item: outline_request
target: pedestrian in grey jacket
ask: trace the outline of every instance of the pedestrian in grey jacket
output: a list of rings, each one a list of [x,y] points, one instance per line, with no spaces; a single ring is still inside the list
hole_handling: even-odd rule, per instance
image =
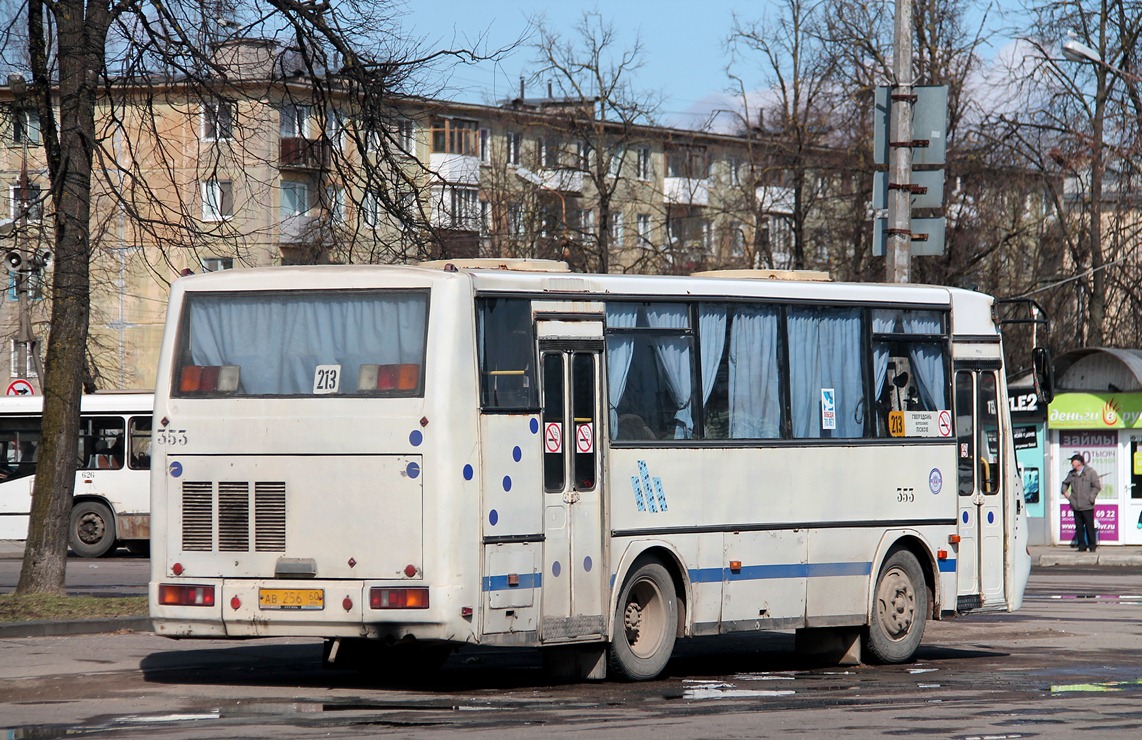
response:
[[[1095,551],[1097,547],[1097,534],[1095,520],[1095,501],[1102,486],[1100,477],[1094,469],[1086,464],[1082,455],[1076,453],[1070,458],[1072,469],[1062,481],[1062,494],[1069,502],[1074,513],[1074,520],[1079,551]]]

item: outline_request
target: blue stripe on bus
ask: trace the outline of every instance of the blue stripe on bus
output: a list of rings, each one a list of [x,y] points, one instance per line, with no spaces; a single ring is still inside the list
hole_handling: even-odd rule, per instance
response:
[[[857,576],[867,576],[871,574],[872,562],[847,562],[804,564],[800,563],[746,566],[737,571],[732,571],[728,568],[707,568],[691,569],[687,572],[692,583],[706,583],[754,580]],[[542,573],[519,574],[519,586],[509,586],[507,575],[487,576],[482,579],[482,590],[486,592],[514,589],[537,588],[542,587]],[[939,573],[956,573],[956,559],[938,561]],[[615,586],[615,575],[611,574],[611,588]]]
[[[483,592],[539,588],[542,586],[542,573],[521,573],[519,576],[519,584],[515,586],[510,586],[508,582],[508,575],[485,576],[482,580],[482,588]]]

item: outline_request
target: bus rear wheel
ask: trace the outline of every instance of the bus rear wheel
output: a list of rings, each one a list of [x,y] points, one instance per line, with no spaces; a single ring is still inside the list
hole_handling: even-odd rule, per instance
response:
[[[608,651],[608,667],[623,680],[641,681],[654,679],[664,670],[671,656],[676,641],[678,618],[678,606],[673,580],[664,565],[653,561],[642,564],[626,579],[618,601],[614,624],[614,636]]]
[[[890,555],[883,565],[877,580],[871,619],[864,645],[865,652],[873,662],[888,664],[906,662],[912,659],[921,642],[929,609],[927,588],[919,562],[911,552],[899,550]]]
[[[115,548],[116,540],[114,520],[111,510],[105,505],[96,501],[81,501],[74,506],[71,513],[69,536],[69,545],[73,552],[82,557],[95,558],[105,556]]]

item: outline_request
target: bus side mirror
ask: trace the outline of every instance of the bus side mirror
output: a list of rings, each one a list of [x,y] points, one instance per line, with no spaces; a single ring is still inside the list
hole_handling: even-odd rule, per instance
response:
[[[1035,347],[1032,351],[1033,381],[1036,394],[1044,404],[1049,404],[1054,398],[1054,366],[1050,351],[1045,347]]]

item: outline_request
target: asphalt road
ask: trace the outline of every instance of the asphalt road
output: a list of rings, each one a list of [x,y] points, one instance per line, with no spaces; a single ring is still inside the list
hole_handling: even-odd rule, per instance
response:
[[[149,557],[129,555],[125,549],[118,549],[115,557],[91,559],[71,555],[67,558],[65,583],[68,593],[74,595],[92,595],[112,597],[129,596],[146,596],[149,577]],[[16,557],[0,558],[0,594],[12,592],[18,582],[22,561]]]
[[[280,738],[390,736],[435,737],[460,731],[472,737],[521,738],[543,733],[666,738],[758,737],[776,732],[853,737],[891,735],[969,738],[1058,737],[1080,734],[1093,737],[1138,737],[1142,728],[1142,576],[1135,569],[1053,568],[1034,572],[1024,609],[1016,614],[979,615],[930,624],[916,663],[902,666],[815,667],[793,654],[792,634],[683,641],[664,678],[643,684],[553,682],[543,671],[536,650],[467,650],[456,653],[434,679],[415,681],[399,676],[322,670],[319,641],[177,642],[142,633],[0,640],[0,738],[49,738],[91,733],[133,737],[194,738],[251,736]]]

